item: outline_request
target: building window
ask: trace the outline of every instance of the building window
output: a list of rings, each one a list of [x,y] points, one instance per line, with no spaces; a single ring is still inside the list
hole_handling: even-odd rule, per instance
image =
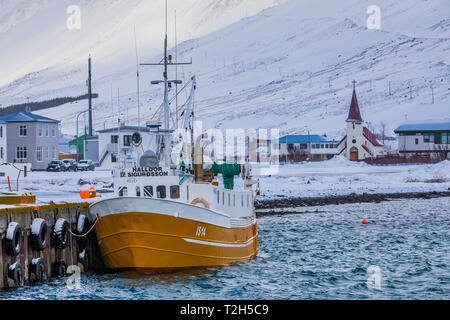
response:
[[[16,158],[19,159],[27,159],[27,147],[17,147],[16,150]]]
[[[432,133],[425,133],[424,136],[424,142],[427,143],[432,143],[434,140],[434,134]]]
[[[55,126],[52,126],[52,137],[56,137],[56,130]]]
[[[113,163],[117,163],[117,158],[116,154],[111,154],[111,162]]]
[[[419,143],[419,139],[417,138],[415,138],[415,144],[418,145]]]
[[[48,161],[49,157],[49,148],[47,145],[45,148],[44,146],[44,151],[45,159],[47,159]]]
[[[45,132],[47,134],[45,134],[47,138],[49,135],[49,129],[48,124],[45,128]]]
[[[42,137],[43,135],[43,129],[42,125],[38,125],[38,133],[39,137]]]
[[[441,142],[441,138],[442,140],[441,136],[442,134],[440,133],[435,133],[434,138],[434,143],[436,144],[440,144]],[[446,133],[442,133],[444,134]]]
[[[23,137],[27,136],[27,126],[25,125],[20,125],[19,128],[19,136]]]
[[[129,135],[125,135],[124,138],[124,146],[131,146],[131,137],[133,137]]]
[[[174,185],[176,186],[171,186],[170,189],[170,198],[173,199],[179,199],[180,197],[180,190],[179,186],[178,186]]]
[[[43,151],[42,146],[38,146],[36,152],[36,158],[38,162],[42,162],[43,160]]]
[[[307,144],[300,144],[300,149],[306,150],[308,148]]]
[[[0,158],[3,159],[4,157],[4,152],[3,147],[0,147]]]
[[[56,147],[52,147],[52,157],[53,159],[57,159],[57,151]]]
[[[118,144],[118,139],[119,139],[118,135],[112,135],[111,138],[111,144]]]
[[[157,192],[157,198],[161,199],[165,199],[166,197],[166,186],[158,186],[156,190]]]
[[[3,136],[3,126],[0,126],[0,138],[4,137]]]
[[[442,133],[441,135],[442,139],[442,144],[448,144],[450,143],[449,138],[450,138],[450,134],[446,133]]]
[[[152,198],[153,196],[153,187],[151,186],[145,186],[144,189],[144,196],[147,197]]]

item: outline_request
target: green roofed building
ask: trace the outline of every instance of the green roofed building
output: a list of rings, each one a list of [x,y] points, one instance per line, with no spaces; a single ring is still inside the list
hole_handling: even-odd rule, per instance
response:
[[[86,135],[81,136],[74,139],[69,142],[69,146],[72,153],[76,153],[78,156],[83,155],[84,155],[84,142],[88,137],[87,133]]]

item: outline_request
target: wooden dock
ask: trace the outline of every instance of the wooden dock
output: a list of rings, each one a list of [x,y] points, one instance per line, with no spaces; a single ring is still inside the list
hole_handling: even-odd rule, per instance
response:
[[[0,233],[1,237],[0,256],[0,288],[13,287],[41,282],[53,277],[62,277],[68,275],[68,271],[76,269],[81,272],[104,269],[103,267],[93,226],[87,219],[89,202],[73,203],[54,203],[44,204],[36,203],[35,196],[26,194],[24,195],[4,194],[0,196]]]

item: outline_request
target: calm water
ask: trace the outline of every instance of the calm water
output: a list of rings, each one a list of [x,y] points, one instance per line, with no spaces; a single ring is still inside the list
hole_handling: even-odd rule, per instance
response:
[[[0,292],[1,299],[450,299],[450,222],[450,197],[430,200],[411,200],[387,202],[376,204],[358,204],[318,207],[319,212],[309,213],[317,208],[298,208],[299,214],[264,217],[259,220],[260,240],[260,254],[255,260],[227,267],[167,275],[146,276],[130,273],[99,275],[82,275],[82,290],[68,290],[64,280],[52,280],[45,285],[22,288]],[[381,289],[369,289],[366,284],[368,277],[367,268],[371,266],[378,266],[381,273]],[[370,220],[370,225],[362,225],[362,219]]]

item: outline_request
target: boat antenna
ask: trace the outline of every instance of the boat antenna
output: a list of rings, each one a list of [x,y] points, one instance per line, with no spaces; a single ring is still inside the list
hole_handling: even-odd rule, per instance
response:
[[[168,34],[167,30],[168,26],[168,11],[167,0],[165,2],[165,29],[164,52],[164,57],[162,61],[158,63],[143,63],[139,65],[160,66],[164,66],[163,80],[151,81],[151,84],[164,84],[164,100],[163,104],[164,110],[164,126],[166,130],[170,130],[170,124],[169,126],[170,116],[170,112],[168,95],[169,89],[173,84],[177,85],[183,83],[179,80],[168,80],[168,66],[187,65],[192,65],[192,58],[190,62],[180,62],[182,63],[172,61],[172,55],[168,55]]]
[[[177,19],[176,10],[174,11],[175,31],[175,63],[179,62],[178,61],[178,51],[177,32]],[[178,115],[179,112],[178,107],[178,82],[175,83],[176,94],[175,92],[176,98],[176,128],[178,128],[178,120],[179,122]],[[176,65],[175,68],[175,79],[178,80],[178,65]]]
[[[140,76],[139,63],[138,50],[137,41],[136,30],[136,26],[134,26],[134,31],[135,47],[136,59],[137,79],[137,99],[138,119],[138,128],[140,128]]]

